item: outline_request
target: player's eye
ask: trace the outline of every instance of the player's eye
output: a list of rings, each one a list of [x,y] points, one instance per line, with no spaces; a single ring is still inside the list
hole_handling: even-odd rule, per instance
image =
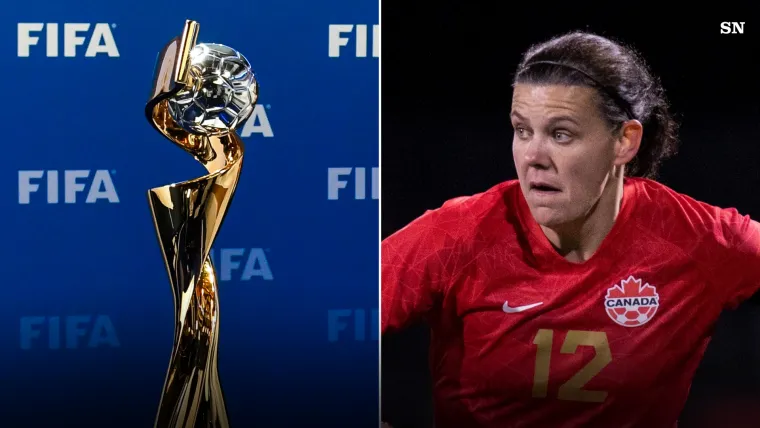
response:
[[[520,126],[516,126],[514,127],[515,131],[515,135],[519,138],[524,140],[528,138],[529,137],[529,133],[528,132],[524,127]]]
[[[553,137],[556,142],[561,143],[567,143],[571,141],[572,140],[572,136],[568,131],[562,130],[557,130],[553,132]]]

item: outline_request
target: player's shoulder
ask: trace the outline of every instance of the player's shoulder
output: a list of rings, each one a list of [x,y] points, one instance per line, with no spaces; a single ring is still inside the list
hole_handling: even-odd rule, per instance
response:
[[[443,224],[455,223],[460,232],[465,233],[471,232],[480,226],[488,223],[491,219],[495,220],[504,219],[506,214],[513,209],[513,201],[515,200],[516,192],[520,192],[519,180],[508,180],[497,184],[481,192],[453,198],[447,200],[439,207],[428,212],[435,217],[436,222]]]
[[[639,215],[639,225],[647,228],[654,232],[662,232],[670,236],[684,236],[680,233],[695,235],[702,238],[706,235],[719,237],[738,225],[749,220],[748,216],[742,215],[735,207],[722,207],[700,200],[655,180],[640,178],[631,178],[637,189],[635,201]]]
[[[508,180],[497,184],[481,192],[451,198],[446,200],[438,206],[427,210],[403,229],[423,228],[452,236],[463,238],[471,237],[480,228],[489,223],[491,219],[495,220],[504,219],[506,214],[511,208],[516,192],[520,191],[518,180]]]
[[[658,211],[663,215],[668,215],[675,219],[678,217],[691,221],[699,219],[713,220],[718,218],[728,212],[735,212],[735,208],[723,208],[715,205],[695,198],[682,192],[678,191],[663,183],[651,179],[641,178],[630,178],[629,180],[635,183],[637,187],[636,198],[636,203],[642,205],[646,205],[648,209]]]
[[[447,200],[439,207],[433,210],[439,214],[444,216],[449,215],[460,215],[465,214],[470,217],[477,219],[479,215],[486,215],[495,209],[500,210],[507,209],[513,192],[519,191],[519,181],[515,179],[502,182],[495,185],[484,191],[472,194],[455,197]]]

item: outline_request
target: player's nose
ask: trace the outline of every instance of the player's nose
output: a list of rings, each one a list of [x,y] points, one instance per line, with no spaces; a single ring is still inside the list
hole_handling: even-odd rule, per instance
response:
[[[533,138],[528,144],[524,153],[524,160],[530,168],[545,169],[550,166],[551,162],[548,150],[548,145],[544,139],[540,138]]]

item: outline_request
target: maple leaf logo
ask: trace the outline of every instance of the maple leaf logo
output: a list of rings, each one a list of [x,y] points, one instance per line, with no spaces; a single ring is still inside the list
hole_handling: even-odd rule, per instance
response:
[[[608,290],[606,298],[611,299],[631,297],[658,297],[655,288],[648,284],[642,285],[642,280],[629,276],[629,278],[622,281],[620,285],[616,285]]]
[[[658,310],[659,304],[659,296],[656,291],[656,288],[647,283],[642,283],[642,280],[629,275],[628,279],[624,280],[620,283],[608,288],[604,304],[606,313],[616,323],[625,327],[639,327],[649,322]]]

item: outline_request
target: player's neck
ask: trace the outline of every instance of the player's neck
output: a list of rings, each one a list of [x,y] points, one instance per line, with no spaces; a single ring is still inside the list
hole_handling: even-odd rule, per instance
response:
[[[612,228],[620,211],[623,194],[623,177],[622,172],[618,174],[613,174],[608,181],[599,200],[588,215],[573,222],[557,227],[550,228],[541,226],[546,236],[558,253],[570,261],[576,263],[584,262],[592,257]]]

